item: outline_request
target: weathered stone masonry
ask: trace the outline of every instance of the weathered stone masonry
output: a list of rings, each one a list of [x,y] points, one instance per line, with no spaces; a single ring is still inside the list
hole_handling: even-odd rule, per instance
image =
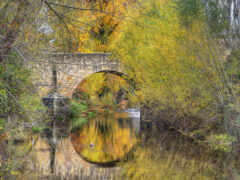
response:
[[[92,74],[97,72],[104,71],[113,71],[122,72],[122,69],[118,61],[110,60],[110,53],[57,53],[53,54],[48,54],[46,57],[39,59],[32,63],[28,63],[30,68],[32,69],[33,75],[33,80],[38,89],[40,96],[44,96],[51,90],[52,86],[52,67],[54,63],[56,65],[57,75],[57,82],[58,92],[63,95],[70,97],[77,86],[83,79]]]

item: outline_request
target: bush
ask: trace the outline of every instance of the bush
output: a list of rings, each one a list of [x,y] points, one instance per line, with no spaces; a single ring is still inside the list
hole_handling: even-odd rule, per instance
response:
[[[88,112],[86,112],[88,108],[87,102],[86,104],[85,101],[82,101],[80,102],[76,100],[72,100],[71,104],[70,105],[70,109],[71,125],[71,130],[78,129],[82,127],[86,122],[87,124],[88,118],[89,117],[83,116]],[[90,117],[94,115],[92,114],[91,114],[87,116],[89,116]]]

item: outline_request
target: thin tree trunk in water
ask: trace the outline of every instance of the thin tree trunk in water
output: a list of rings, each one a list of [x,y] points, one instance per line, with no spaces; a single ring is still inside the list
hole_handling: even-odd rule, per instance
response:
[[[51,138],[52,142],[51,147],[51,162],[50,164],[51,168],[51,172],[54,173],[55,171],[55,163],[56,145],[57,141],[56,132],[56,102],[57,100],[55,96],[57,92],[57,68],[55,62],[53,62],[52,69],[52,80],[53,90],[52,88],[53,98],[52,110],[51,114],[52,112],[51,118],[52,116],[51,129]]]
[[[0,155],[2,158],[1,157],[2,162],[3,162],[7,161],[8,157],[7,159],[7,153],[6,149],[7,147],[4,141],[4,139],[1,143],[0,141]]]

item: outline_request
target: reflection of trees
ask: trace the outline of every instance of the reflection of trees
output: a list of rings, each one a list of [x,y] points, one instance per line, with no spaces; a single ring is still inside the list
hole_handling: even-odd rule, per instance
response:
[[[127,81],[118,75],[107,73],[97,73],[87,78],[78,85],[73,95],[74,101],[76,105],[74,109],[76,110],[81,108],[83,102],[93,111],[97,118],[87,116],[89,115],[88,110],[81,111],[74,113],[76,114],[71,136],[74,148],[79,154],[88,160],[93,162],[104,163],[115,161],[123,158],[126,153],[128,153],[136,142],[136,138],[130,125],[130,121],[126,113],[115,113],[115,107],[126,108],[129,100],[127,98],[130,85]],[[98,105],[98,109],[93,108],[93,105]],[[85,118],[89,119],[83,123],[82,122]]]
[[[80,130],[72,134],[72,140],[75,150],[82,156],[88,160],[93,162],[104,163],[115,161],[124,157],[124,155],[130,151],[136,142],[136,138],[129,125],[128,121],[131,122],[127,118],[126,114],[122,113],[123,114],[117,113],[106,113],[98,116],[98,118],[92,119]]]

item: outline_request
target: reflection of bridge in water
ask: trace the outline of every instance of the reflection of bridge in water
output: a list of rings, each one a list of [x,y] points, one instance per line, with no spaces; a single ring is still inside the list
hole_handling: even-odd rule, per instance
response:
[[[121,74],[123,69],[118,61],[110,60],[110,54],[106,53],[79,54],[60,53],[48,54],[47,56],[32,63],[28,63],[28,65],[31,69],[33,73],[34,84],[38,87],[38,92],[40,96],[46,96],[56,85],[58,93],[71,98],[74,91],[81,81],[92,74],[99,72],[115,72]],[[55,161],[55,173],[61,175],[68,176],[68,174],[79,175],[79,171],[86,171],[84,176],[93,177],[89,179],[96,179],[94,175],[88,176],[94,168],[95,175],[97,173],[99,177],[104,177],[108,176],[111,178],[117,168],[110,168],[109,170],[100,168],[95,165],[86,162],[75,152],[69,136],[65,138],[60,140],[57,145]],[[46,175],[50,173],[50,153],[48,145],[44,140],[40,138],[37,143],[34,149],[38,163],[37,164],[38,170],[42,171]],[[133,127],[136,131],[140,131],[140,111],[137,109],[130,109],[126,111],[133,120],[132,123]],[[46,151],[42,152],[42,148],[46,148]],[[56,77],[53,76],[55,72]],[[55,79],[56,84],[53,83]]]
[[[89,163],[84,160],[78,155],[74,149],[72,144],[70,138],[63,138],[58,144],[56,150],[55,165],[55,169],[54,178],[58,177],[60,179],[64,178],[65,179],[74,179],[73,177],[80,180],[82,179],[97,180],[103,179],[105,180],[110,179],[114,179],[114,177],[118,176],[119,171],[119,167],[110,167],[108,168],[100,167],[94,164]],[[35,168],[35,173],[43,176],[47,177],[51,175],[50,160],[50,148],[47,142],[43,138],[39,138],[33,150],[33,154],[36,159]]]
[[[53,54],[48,54],[44,57],[33,62],[27,62],[33,73],[33,81],[37,88],[39,93],[42,97],[47,95],[54,87],[54,81],[56,82],[57,92],[72,99],[72,95],[77,86],[81,83],[81,81],[92,74],[99,72],[106,72],[113,73],[117,75],[123,74],[123,68],[118,61],[110,59],[111,54],[107,53],[51,53]],[[136,111],[135,115],[138,114],[139,118],[134,117],[134,112],[128,109],[129,116],[133,118],[134,123],[133,124],[134,128],[138,131],[140,130],[140,110]],[[54,80],[54,69],[56,76]]]
[[[70,137],[64,137],[60,139],[59,138],[56,148],[55,165],[55,169],[54,174],[60,177],[64,177],[68,178],[76,175],[77,179],[93,179],[95,180],[100,179],[113,179],[119,176],[120,171],[120,167],[112,166],[107,166],[108,168],[100,166],[97,164],[88,162],[82,157],[74,146]],[[51,170],[50,165],[50,160],[51,154],[50,156],[51,149],[49,145],[47,140],[39,137],[37,142],[33,149],[33,153],[36,161],[35,162],[36,171],[39,171],[39,174],[47,175],[51,174],[50,171]],[[130,109],[125,111],[135,112],[134,118],[139,118],[137,109]],[[95,148],[95,142],[93,147],[85,146],[93,151]],[[119,141],[117,147],[120,148]],[[132,139],[129,139],[129,144]]]
[[[92,74],[99,72],[106,72],[113,73],[117,75],[123,74],[123,68],[118,61],[110,59],[111,54],[107,53],[55,53],[51,54],[48,54],[44,57],[33,62],[27,63],[33,72],[33,79],[34,83],[38,89],[38,93],[42,96],[46,96],[50,92],[54,85],[54,77],[53,68],[56,72],[56,84],[58,93],[67,97],[72,98],[72,95],[77,86],[81,83],[81,81]],[[129,116],[133,118],[133,126],[138,132],[140,129],[140,111],[137,109],[130,109],[127,111],[129,114]]]

